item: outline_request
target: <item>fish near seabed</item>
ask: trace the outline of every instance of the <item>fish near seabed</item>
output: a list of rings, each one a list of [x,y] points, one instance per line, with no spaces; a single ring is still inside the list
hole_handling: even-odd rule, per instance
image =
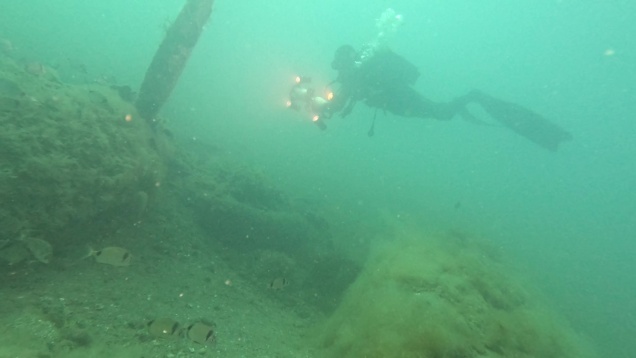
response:
[[[169,318],[159,318],[151,321],[147,323],[148,330],[149,334],[155,337],[159,337],[178,336],[180,332],[180,326],[178,322],[173,319]]]
[[[196,343],[203,344],[211,344],[215,342],[214,325],[203,322],[197,322],[188,326],[185,331],[187,338]]]
[[[274,290],[281,290],[286,287],[289,283],[289,282],[290,281],[285,278],[280,277],[275,279],[268,284],[268,288]]]
[[[23,236],[19,239],[25,246],[35,259],[43,263],[48,264],[50,261],[53,253],[53,249],[51,244],[46,241],[42,239]]]
[[[126,249],[121,247],[105,247],[100,250],[96,250],[90,249],[89,254],[85,257],[89,257],[91,256],[95,257],[95,261],[99,263],[108,264],[114,266],[129,266],[131,262],[132,256],[130,252]]]

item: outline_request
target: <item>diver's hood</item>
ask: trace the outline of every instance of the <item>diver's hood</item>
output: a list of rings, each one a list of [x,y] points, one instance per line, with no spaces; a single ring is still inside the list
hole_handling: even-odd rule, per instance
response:
[[[354,48],[350,45],[343,45],[338,48],[335,53],[334,58],[331,64],[332,69],[340,71],[340,70],[347,69],[354,67],[357,54]]]

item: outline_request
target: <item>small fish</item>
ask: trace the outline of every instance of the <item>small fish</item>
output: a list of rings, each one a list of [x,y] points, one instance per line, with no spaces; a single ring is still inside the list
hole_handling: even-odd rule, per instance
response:
[[[67,56],[67,61],[70,68],[75,71],[84,75],[88,74],[87,66],[84,64],[80,62],[78,62],[68,57]]]
[[[176,321],[170,318],[158,318],[147,323],[148,331],[152,336],[159,337],[163,337],[170,336],[179,335],[180,329],[179,331],[180,324]]]
[[[190,325],[186,328],[186,336],[192,341],[196,343],[203,344],[210,344],[215,342],[214,327],[213,325],[202,322],[197,322]]]
[[[33,256],[34,258],[43,263],[47,264],[49,263],[53,253],[53,249],[50,243],[42,239],[23,236],[19,239],[24,243],[25,246]]]
[[[268,288],[275,290],[280,290],[287,286],[289,283],[289,281],[285,278],[277,278],[268,284]]]
[[[86,257],[94,256],[96,262],[116,266],[129,266],[131,262],[132,256],[130,252],[127,249],[119,247],[106,247],[100,250],[96,250],[90,249],[89,253]]]
[[[35,61],[30,61],[32,62],[27,62],[24,66],[25,71],[33,75],[38,76],[43,76],[47,73],[47,69],[46,68],[42,63]]]

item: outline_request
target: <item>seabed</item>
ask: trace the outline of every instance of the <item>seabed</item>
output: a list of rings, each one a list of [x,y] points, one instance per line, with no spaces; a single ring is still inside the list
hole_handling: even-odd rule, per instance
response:
[[[33,67],[0,55],[0,224],[0,357],[423,357],[427,358],[528,357],[594,357],[587,344],[506,261],[505,256],[482,240],[455,233],[424,233],[423,229],[403,222],[376,222],[373,228],[358,223],[343,229],[329,207],[289,196],[259,172],[222,156],[221,151],[202,158],[184,151],[160,123],[151,125],[140,118],[133,106],[117,87],[101,84],[72,85],[62,82],[52,69],[42,65]],[[133,254],[129,266],[108,265],[87,256],[90,248],[97,249],[120,246]],[[338,247],[353,232],[362,237],[373,237],[375,245],[362,245],[356,256]],[[196,322],[213,331],[207,342],[199,343],[187,329]],[[175,322],[163,330],[149,327],[150,321]],[[24,237],[44,241],[52,251],[47,257],[46,244],[26,245]],[[275,279],[287,284],[271,286]]]

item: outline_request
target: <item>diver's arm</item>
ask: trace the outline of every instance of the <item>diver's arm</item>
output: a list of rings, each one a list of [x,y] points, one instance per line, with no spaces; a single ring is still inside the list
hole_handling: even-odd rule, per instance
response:
[[[335,93],[330,105],[331,114],[338,112],[340,112],[340,117],[344,118],[350,114],[354,108],[356,104],[360,98],[359,90],[353,90],[349,88],[345,89],[344,88],[338,93],[336,95]]]
[[[351,98],[346,104],[340,115],[343,118],[347,116],[351,113],[357,102],[357,99],[353,98]]]
[[[329,103],[323,110],[320,114],[320,116],[326,118],[330,118],[336,113],[340,112],[344,110],[348,114],[352,109],[347,110],[348,107],[351,107],[351,96],[347,93],[342,91],[339,93],[334,95],[334,96],[329,102]],[[341,113],[341,117],[345,115],[344,113]]]

